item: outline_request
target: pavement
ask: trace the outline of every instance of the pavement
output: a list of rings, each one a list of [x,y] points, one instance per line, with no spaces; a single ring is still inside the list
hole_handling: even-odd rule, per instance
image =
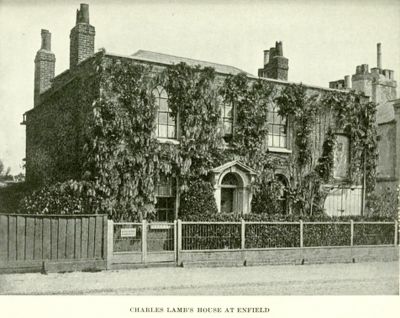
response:
[[[179,268],[175,267],[149,268],[95,272],[52,273],[44,275],[38,273],[16,274],[8,274],[0,275],[0,295],[84,295],[88,294],[95,295],[399,295],[399,262],[379,262],[374,263],[298,265],[286,265],[243,267],[195,268]]]

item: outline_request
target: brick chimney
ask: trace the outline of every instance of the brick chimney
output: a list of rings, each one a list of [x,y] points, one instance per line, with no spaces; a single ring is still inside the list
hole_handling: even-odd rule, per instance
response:
[[[77,66],[80,62],[93,55],[94,54],[94,50],[95,28],[89,24],[89,4],[80,4],[80,8],[76,14],[76,25],[72,29],[70,35],[70,70]]]
[[[34,80],[34,107],[39,103],[39,97],[41,93],[42,93],[51,87],[51,81],[54,77],[55,71],[55,61],[56,61],[54,53],[51,52],[51,33],[47,30],[41,29],[41,46],[40,50],[38,50],[34,61],[35,65]]]
[[[288,77],[288,59],[283,56],[282,42],[276,42],[274,47],[264,51],[264,67],[258,70],[258,76],[263,77],[281,80],[287,81]]]

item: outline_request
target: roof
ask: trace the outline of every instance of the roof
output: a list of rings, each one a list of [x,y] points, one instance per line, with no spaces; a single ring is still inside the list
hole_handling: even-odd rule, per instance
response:
[[[131,56],[139,60],[153,62],[170,65],[177,64],[183,62],[190,66],[194,66],[198,65],[202,67],[210,67],[214,68],[216,72],[235,75],[240,73],[244,73],[248,75],[252,75],[238,68],[232,66],[199,60],[182,57],[155,52],[144,50],[140,50],[135,53]]]
[[[212,169],[211,171],[215,173],[220,173],[234,166],[237,166],[241,168],[241,169],[254,175],[257,174],[255,170],[251,168],[237,160],[233,160],[233,161],[228,162],[218,167]]]
[[[347,91],[312,85],[307,84],[269,78],[257,77],[236,67],[228,65],[216,63],[193,59],[160,53],[151,51],[143,50],[139,50],[130,56],[132,58],[138,60],[157,63],[170,65],[177,64],[183,62],[191,66],[199,65],[202,67],[210,67],[214,68],[216,72],[226,74],[230,74],[235,75],[241,73],[245,73],[248,77],[256,79],[259,78],[266,81],[287,85],[292,84],[301,84],[309,88],[327,91],[337,91],[341,93],[348,93]]]
[[[345,94],[349,94],[349,91],[336,89],[325,87],[308,84],[300,82],[296,82],[260,77],[253,75],[238,68],[233,66],[198,60],[170,55],[161,53],[144,50],[140,50],[135,53],[131,55],[125,55],[113,52],[106,51],[106,55],[116,57],[132,59],[133,60],[160,64],[169,65],[177,64],[181,62],[184,62],[189,65],[192,66],[200,65],[202,67],[210,67],[214,68],[216,72],[224,74],[230,74],[235,75],[241,73],[245,73],[248,78],[255,79],[260,79],[264,81],[285,85],[292,85],[290,84],[300,85],[300,84],[307,88],[319,90],[324,91],[334,91]]]
[[[395,120],[394,106],[395,102],[396,102],[400,101],[400,99],[395,100],[387,101],[386,103],[378,105],[377,107],[377,111],[376,118],[377,124],[382,124],[391,122]]]

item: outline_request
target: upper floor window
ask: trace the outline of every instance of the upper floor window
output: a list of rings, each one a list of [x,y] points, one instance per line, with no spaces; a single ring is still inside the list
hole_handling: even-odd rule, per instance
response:
[[[156,187],[156,195],[157,199],[156,208],[156,221],[163,221],[172,222],[175,218],[175,204],[176,194],[174,182],[173,183],[174,179],[162,176]]]
[[[223,131],[223,135],[224,139],[228,142],[232,137],[233,133],[233,126],[234,122],[233,109],[233,104],[223,103],[222,106],[222,111]]]
[[[160,85],[153,90],[153,94],[155,97],[155,105],[158,109],[157,120],[157,129],[156,133],[158,138],[172,139],[176,139],[176,120],[172,113],[171,109],[168,106],[168,96],[165,90]]]
[[[287,148],[287,122],[286,118],[282,118],[278,113],[277,107],[270,105],[267,117],[268,127],[268,139],[267,143],[268,147]]]
[[[335,134],[335,140],[336,140],[333,153],[334,155],[334,162],[333,175],[334,179],[338,179],[341,180],[349,178],[350,164],[350,144],[349,137],[345,135],[341,134]]]

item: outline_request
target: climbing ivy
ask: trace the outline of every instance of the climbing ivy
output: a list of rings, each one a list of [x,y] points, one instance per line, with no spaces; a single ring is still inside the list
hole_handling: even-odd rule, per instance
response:
[[[186,189],[188,179],[194,176],[200,177],[208,174],[209,170],[213,167],[216,158],[222,145],[222,134],[217,129],[221,117],[218,96],[218,90],[215,82],[216,76],[214,69],[210,68],[191,67],[184,63],[180,63],[166,69],[160,76],[160,80],[168,94],[168,104],[176,119],[179,117],[179,146],[171,149],[176,155],[176,165],[177,173],[182,183],[182,190]]]
[[[361,183],[364,172],[366,177],[366,188],[367,192],[373,191],[375,184],[375,173],[377,161],[377,149],[375,119],[376,108],[374,103],[368,102],[364,96],[353,91],[346,93],[335,91],[326,91],[320,95],[310,95],[304,86],[291,84],[287,86],[276,99],[279,106],[279,115],[290,117],[293,129],[295,150],[294,158],[291,162],[291,173],[294,180],[290,191],[293,207],[301,214],[305,211],[323,211],[323,205],[328,191],[322,187],[323,183],[333,182],[333,153],[335,142],[335,132],[345,133],[350,139],[350,168],[349,183]],[[332,117],[329,121],[322,148],[322,153],[315,165],[313,155],[317,149],[313,149],[312,134],[317,123],[316,119],[323,114],[327,114]]]
[[[322,146],[322,154],[318,161],[317,166],[316,164],[315,170],[320,178],[326,183],[331,182],[332,178],[334,163],[334,156],[335,136],[331,127],[329,127],[327,132],[325,135],[325,139]]]
[[[151,91],[155,84],[152,76],[150,67],[130,63],[124,60],[108,60],[100,59],[97,70],[99,75],[101,91],[100,97],[94,101],[92,109],[93,115],[88,123],[88,135],[85,149],[87,156],[84,178],[93,182],[92,194],[102,199],[101,211],[109,214],[115,219],[123,219],[138,220],[154,212],[155,192],[155,185],[161,165],[158,153],[159,146],[157,142],[152,136],[155,126],[156,111]]]
[[[254,197],[254,211],[263,214],[281,211],[279,198],[283,191],[274,178],[277,167],[285,167],[292,177],[291,184],[287,194],[294,213],[301,214],[308,210],[310,214],[321,212],[325,195],[322,184],[331,180],[333,163],[334,130],[341,129],[350,137],[352,148],[352,169],[357,172],[356,165],[365,163],[369,187],[372,187],[376,158],[375,129],[373,125],[374,109],[371,103],[361,103],[360,97],[354,93],[346,94],[335,92],[324,93],[322,98],[310,94],[303,85],[289,85],[280,90],[268,82],[261,79],[250,79],[244,74],[221,77],[211,68],[192,67],[182,63],[170,66],[160,72],[150,67],[124,59],[116,59],[97,54],[94,63],[101,94],[92,102],[91,115],[86,118],[84,137],[85,139],[83,172],[81,180],[69,181],[74,189],[67,194],[85,202],[96,202],[92,212],[107,213],[115,220],[137,221],[143,218],[151,219],[154,215],[156,199],[155,192],[157,183],[162,175],[178,179],[183,198],[193,198],[197,179],[207,191],[213,188],[208,175],[210,169],[233,159],[238,159],[256,170],[258,174],[252,186]],[[285,158],[269,153],[265,144],[268,132],[267,119],[269,103],[276,103],[279,107],[279,115],[289,118],[293,131],[295,148],[293,155]],[[155,136],[157,109],[152,91],[157,86],[163,86],[168,94],[168,104],[173,116],[178,122],[179,143],[160,143]],[[336,117],[331,128],[325,135],[321,157],[315,162],[311,137],[317,118],[324,111],[333,111]],[[225,103],[233,105],[235,126],[232,138],[228,143],[224,141],[220,107]],[[186,216],[195,199],[188,199],[182,211]],[[53,188],[54,193],[65,193]]]
[[[273,86],[269,83],[260,79],[251,82],[248,77],[244,73],[234,76],[227,77],[220,91],[225,103],[233,105],[235,122],[233,136],[231,144],[231,148],[234,153],[244,158],[245,163],[253,167],[255,162],[254,157],[259,158],[265,150],[264,146],[268,132],[267,121],[266,121],[268,109],[268,105],[271,101],[274,91]]]
[[[377,159],[378,161],[376,121],[376,104],[372,102],[368,102],[366,97],[361,93],[356,93],[353,91],[347,94],[343,94],[333,90],[332,92],[326,93],[322,101],[323,106],[333,111],[336,117],[334,128],[337,130],[341,130],[350,138],[350,182],[355,183],[361,183],[365,172],[366,182],[366,192],[371,193],[375,187]]]
[[[294,142],[296,149],[296,163],[301,171],[302,170],[307,167],[309,168],[312,163],[312,143],[310,139],[315,123],[316,116],[318,107],[316,103],[317,95],[307,96],[307,89],[302,85],[297,85],[293,84],[286,87],[276,99],[279,109],[278,114],[283,117],[289,117],[293,126],[294,136]]]

